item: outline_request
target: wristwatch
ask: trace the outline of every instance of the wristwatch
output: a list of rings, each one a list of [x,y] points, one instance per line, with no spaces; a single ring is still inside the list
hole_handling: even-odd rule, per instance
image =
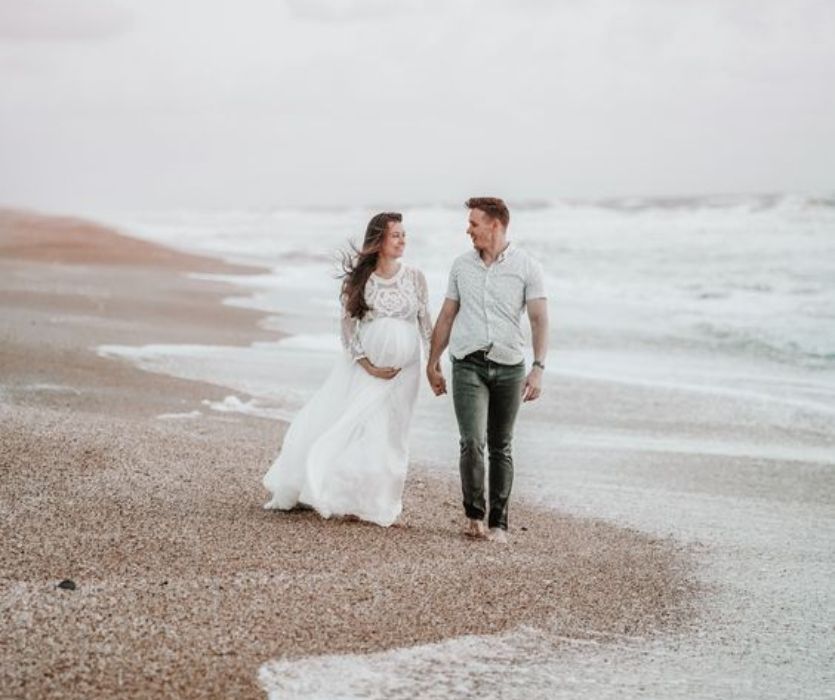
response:
[[[542,370],[544,371],[545,370],[545,366],[542,362],[538,360],[534,360],[531,365],[534,366],[538,367]]]

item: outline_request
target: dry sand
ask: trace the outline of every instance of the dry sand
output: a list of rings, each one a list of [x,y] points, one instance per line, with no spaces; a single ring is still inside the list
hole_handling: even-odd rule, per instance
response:
[[[96,344],[171,342],[243,344],[277,335],[258,328],[259,313],[220,305],[230,286],[185,278],[183,271],[234,271],[227,264],[158,248],[80,221],[0,211],[0,508],[3,512],[0,563],[0,695],[11,697],[263,697],[255,676],[260,665],[269,659],[322,653],[363,652],[436,641],[455,635],[497,633],[525,624],[558,624],[562,635],[581,637],[601,633],[665,634],[693,621],[698,594],[691,578],[692,559],[677,544],[592,520],[566,517],[516,502],[510,547],[461,538],[458,484],[414,468],[406,489],[403,527],[386,529],[366,524],[323,520],[314,514],[263,512],[260,478],[280,447],[282,424],[225,413],[168,421],[155,418],[161,413],[187,413],[229,393],[220,387],[151,374],[95,354]],[[75,582],[75,591],[56,587],[65,578]]]

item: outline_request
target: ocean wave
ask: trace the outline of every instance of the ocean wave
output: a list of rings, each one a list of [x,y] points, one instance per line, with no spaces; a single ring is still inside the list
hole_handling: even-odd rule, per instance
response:
[[[675,195],[607,197],[538,197],[516,199],[512,198],[506,199],[511,211],[538,211],[552,209],[596,209],[623,213],[651,211],[685,211],[738,209],[753,212],[782,209],[794,210],[827,209],[835,210],[835,193],[812,194],[790,193],[746,193],[742,194]],[[462,209],[464,202],[440,201],[436,202],[416,202],[401,205],[399,210],[406,211],[439,209],[457,211]]]
[[[731,354],[752,356],[811,369],[835,369],[835,346],[824,348],[817,346],[805,345],[796,340],[775,340],[755,331],[727,326],[719,326],[705,321],[696,325],[696,330],[702,338],[709,342],[712,349]]]
[[[724,210],[737,209],[753,213],[771,210],[786,210],[835,209],[835,194],[813,195],[790,193],[758,193],[754,194],[727,194],[680,196],[619,197],[582,200],[557,200],[557,204],[566,206],[590,207],[619,212],[670,211]]]

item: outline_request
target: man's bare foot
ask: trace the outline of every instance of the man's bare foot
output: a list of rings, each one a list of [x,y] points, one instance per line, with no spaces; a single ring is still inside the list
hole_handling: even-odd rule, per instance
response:
[[[485,527],[483,521],[474,519],[467,519],[463,533],[467,537],[475,539],[485,539],[486,535]]]
[[[501,528],[490,528],[487,538],[489,540],[501,544],[508,544],[508,540],[507,535],[505,530]]]

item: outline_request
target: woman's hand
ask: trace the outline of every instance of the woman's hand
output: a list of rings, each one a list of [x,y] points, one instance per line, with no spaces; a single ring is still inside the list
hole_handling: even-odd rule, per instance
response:
[[[368,359],[363,357],[357,362],[371,375],[378,378],[389,380],[395,377],[400,372],[400,368],[388,367],[377,367],[371,363]]]

